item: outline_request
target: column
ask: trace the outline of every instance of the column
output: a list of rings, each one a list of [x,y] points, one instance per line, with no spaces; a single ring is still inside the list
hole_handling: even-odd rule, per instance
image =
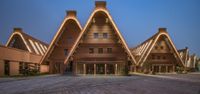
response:
[[[161,65],[159,65],[159,74],[161,71]]]
[[[115,75],[117,75],[117,72],[118,66],[119,65],[115,64]]]
[[[107,64],[103,65],[105,66],[105,76],[107,73]]]
[[[83,64],[83,67],[84,73],[83,73],[85,76],[86,72],[86,64]]]
[[[94,75],[96,75],[96,64],[94,64]]]

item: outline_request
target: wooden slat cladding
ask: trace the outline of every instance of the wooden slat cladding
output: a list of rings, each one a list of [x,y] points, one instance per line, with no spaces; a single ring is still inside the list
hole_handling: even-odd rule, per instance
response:
[[[124,63],[127,59],[127,54],[126,54],[124,49],[120,43],[118,43],[118,37],[114,30],[112,26],[109,22],[107,18],[101,14],[98,15],[96,15],[93,19],[93,23],[92,21],[86,31],[81,40],[81,42],[73,55],[73,60],[77,61],[75,62],[82,61],[103,61],[124,61]],[[90,52],[89,49],[91,48],[94,50],[93,53],[88,53]],[[112,52],[110,53],[108,52],[108,48],[112,48]],[[99,53],[99,49],[103,49],[103,53]],[[102,35],[105,33],[106,33],[107,37],[106,38]],[[98,33],[98,35],[95,39],[95,34],[93,33]]]
[[[88,30],[87,32],[87,36],[86,34],[84,38],[84,43],[115,43],[117,41],[117,37],[116,37],[113,29],[110,25],[109,23],[103,22],[101,22],[106,20],[99,20],[95,19],[95,22],[96,23],[91,23],[91,25]],[[103,33],[107,33],[108,37],[107,38],[103,38]],[[98,38],[94,38],[94,33],[98,33]],[[96,22],[97,21],[102,21],[100,22]]]
[[[49,58],[52,59],[56,59],[60,60],[58,59],[64,60],[66,56],[64,52],[64,49],[67,49],[69,52],[71,49],[71,48],[74,44],[74,43],[78,36],[80,32],[80,31],[77,27],[76,23],[73,21],[69,24],[66,24],[64,28],[63,26],[63,30],[62,28],[63,31],[61,35],[60,34],[58,41],[53,45],[55,45],[54,49]]]
[[[151,52],[148,57],[146,61],[152,64],[157,64],[155,63],[161,64],[163,63],[164,65],[167,61],[167,63],[174,64],[177,62],[178,62],[174,54],[173,54],[171,45],[169,44],[167,39],[164,37],[160,37],[156,43],[151,51]]]

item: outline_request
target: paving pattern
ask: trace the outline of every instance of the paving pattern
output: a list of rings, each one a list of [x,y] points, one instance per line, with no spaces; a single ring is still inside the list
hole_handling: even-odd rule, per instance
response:
[[[160,77],[140,76],[135,75],[131,76],[76,76],[56,75],[50,76],[43,76],[26,78],[18,79],[9,79],[5,81],[5,79],[0,79],[0,94],[200,94],[200,80],[195,82],[189,79],[192,79],[191,74],[188,80],[183,80],[168,78],[169,76],[158,78]],[[200,75],[195,75],[194,78],[199,77]],[[178,75],[177,78],[179,77]]]

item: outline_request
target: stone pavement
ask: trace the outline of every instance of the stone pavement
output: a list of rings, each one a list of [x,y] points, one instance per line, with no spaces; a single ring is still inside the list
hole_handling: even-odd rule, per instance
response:
[[[2,83],[0,78],[0,94],[200,94],[200,82],[194,82],[186,80],[173,79],[154,77],[137,75],[129,76],[73,76],[53,75],[55,76],[34,77],[26,79],[7,81]]]

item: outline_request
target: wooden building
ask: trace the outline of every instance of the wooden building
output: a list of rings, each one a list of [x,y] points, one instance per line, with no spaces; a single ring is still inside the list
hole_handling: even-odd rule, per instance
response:
[[[198,65],[199,59],[196,54],[194,54],[190,55],[188,47],[186,47],[186,48],[178,50],[179,53],[184,63],[185,67],[187,71],[196,71],[200,69],[198,67],[199,63]]]
[[[63,25],[60,28],[54,38],[50,46],[41,63],[49,62],[50,68],[51,73],[62,73],[71,72],[75,74],[122,74],[128,67],[128,65],[133,65],[135,62],[134,58],[129,49],[126,43],[113,20],[106,7],[106,2],[102,1],[96,1],[94,10],[90,16],[84,28],[82,29],[79,24],[79,23],[76,19],[75,12],[67,12],[72,14],[73,16],[71,20],[71,21],[68,19],[69,21],[64,21],[64,23],[68,22],[69,24]],[[69,44],[67,42],[63,42],[62,40],[62,35],[66,41],[70,41]],[[68,26],[69,28],[67,31],[63,30],[63,28],[67,28]],[[74,26],[74,28],[70,28],[70,27],[70,26]],[[67,35],[69,35],[70,38],[67,38]],[[74,25],[72,25],[72,22],[74,22]],[[65,33],[60,33],[60,32],[64,32]],[[70,16],[65,17],[67,18]],[[59,51],[55,51],[58,50],[59,48]],[[60,40],[61,42],[59,43]],[[54,52],[55,54],[52,53]]]
[[[147,73],[151,72],[162,73],[175,72],[178,67],[183,68],[184,68],[184,64],[183,61],[180,56],[168,33],[167,34],[166,28],[159,28],[158,32],[154,35],[136,47],[131,49],[132,53],[135,57],[137,62],[137,66],[135,68],[138,70],[136,71]]]
[[[72,10],[66,11],[66,15],[61,25],[49,45],[23,32],[21,28],[15,28],[13,32],[7,42],[6,46],[0,46],[0,75],[19,75],[21,68],[26,68],[31,69],[31,67],[37,68],[41,72],[57,73],[82,74],[90,74],[94,75],[98,74],[107,75],[121,75],[126,74],[129,72],[140,72],[149,73],[153,72],[160,73],[167,73],[176,72],[179,68],[185,69],[186,66],[194,67],[193,61],[198,62],[200,61],[196,56],[189,56],[189,52],[187,48],[177,51],[177,50],[165,28],[159,28],[158,32],[154,35],[142,43],[137,46],[133,48],[129,48],[126,43],[118,28],[114,22],[106,6],[106,1],[95,1],[95,7],[85,25],[83,29],[79,22],[76,15],[76,11]]]
[[[49,71],[48,66],[49,65],[42,65],[39,63],[41,59],[43,54],[46,52],[48,45],[45,43],[24,33],[21,28],[14,28],[14,30],[7,42],[6,46],[0,45],[0,76],[4,76],[21,75],[23,70],[31,71],[32,70],[37,70],[42,73],[47,72]]]

